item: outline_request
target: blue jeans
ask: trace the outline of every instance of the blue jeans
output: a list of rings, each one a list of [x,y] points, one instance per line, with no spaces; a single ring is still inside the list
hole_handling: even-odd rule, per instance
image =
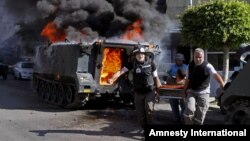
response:
[[[181,121],[183,118],[183,116],[185,108],[185,104],[183,99],[169,99],[170,105],[173,113],[176,120],[177,121]],[[181,111],[180,109],[181,107]]]

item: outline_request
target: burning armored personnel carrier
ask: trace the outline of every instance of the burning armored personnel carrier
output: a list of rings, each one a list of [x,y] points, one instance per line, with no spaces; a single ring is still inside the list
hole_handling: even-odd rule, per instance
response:
[[[78,43],[57,43],[38,47],[36,52],[34,64],[33,82],[33,86],[38,95],[43,101],[67,108],[76,108],[84,105],[88,101],[94,98],[99,98],[105,100],[111,99],[126,103],[129,102],[133,102],[133,97],[131,93],[132,88],[130,72],[120,77],[115,84],[111,85],[107,82],[109,78],[125,64],[133,59],[132,53],[135,43],[110,42],[106,41],[97,41],[92,44],[88,44],[86,45]],[[159,52],[158,46],[149,44],[143,44],[150,58],[154,59]]]

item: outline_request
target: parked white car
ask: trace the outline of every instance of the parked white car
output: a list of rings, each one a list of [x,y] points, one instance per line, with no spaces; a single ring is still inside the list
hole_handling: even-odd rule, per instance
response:
[[[14,78],[23,79],[31,79],[33,74],[33,68],[34,64],[32,62],[22,61],[17,63],[16,63],[13,69],[13,72]]]

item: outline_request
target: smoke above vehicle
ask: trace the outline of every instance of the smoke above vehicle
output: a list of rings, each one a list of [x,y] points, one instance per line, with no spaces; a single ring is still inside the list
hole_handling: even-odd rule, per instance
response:
[[[79,41],[85,41],[90,42],[102,38],[121,38],[136,41],[144,41],[153,42],[161,40],[165,31],[167,23],[167,17],[165,12],[158,10],[159,0],[155,1],[151,0],[114,0],[116,1],[108,0],[43,0],[39,0],[36,4],[37,9],[41,12],[43,18],[49,19],[47,24],[40,34],[46,37],[52,42],[61,41],[65,39]]]

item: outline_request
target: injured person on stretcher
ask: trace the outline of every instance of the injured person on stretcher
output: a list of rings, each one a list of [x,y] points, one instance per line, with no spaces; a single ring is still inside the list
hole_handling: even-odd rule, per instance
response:
[[[168,76],[164,77],[165,84],[161,86],[159,90],[159,94],[163,99],[168,98],[176,98],[180,99],[184,98],[184,87],[186,76],[186,75],[185,71],[179,69],[177,72],[177,75],[175,77],[171,76]]]

